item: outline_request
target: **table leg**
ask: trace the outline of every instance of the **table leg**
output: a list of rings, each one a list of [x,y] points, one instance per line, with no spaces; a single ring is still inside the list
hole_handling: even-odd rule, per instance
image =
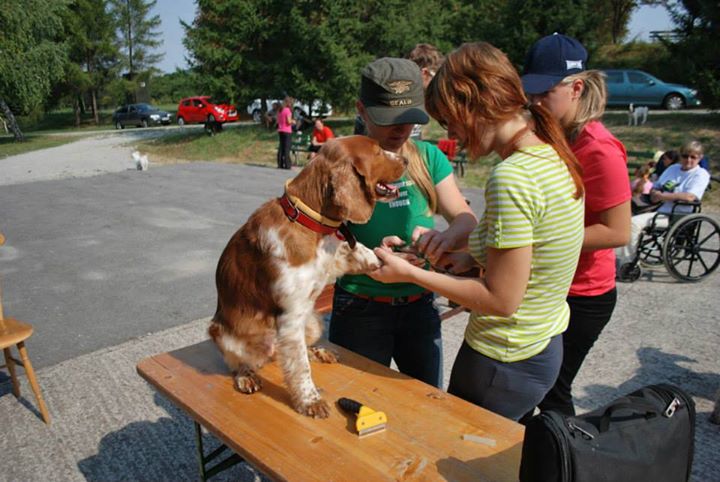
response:
[[[198,458],[200,466],[200,477],[202,482],[206,482],[211,477],[230,468],[239,463],[245,460],[237,454],[232,454],[212,467],[208,467],[208,463],[217,457],[223,452],[229,449],[225,444],[222,444],[216,449],[205,457],[202,438],[202,430],[200,424],[194,421]]]

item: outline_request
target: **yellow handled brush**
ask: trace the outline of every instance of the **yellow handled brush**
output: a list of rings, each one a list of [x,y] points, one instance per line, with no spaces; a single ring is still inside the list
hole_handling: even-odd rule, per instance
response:
[[[360,438],[375,433],[379,432],[385,429],[387,422],[387,417],[384,412],[376,411],[354,400],[346,398],[340,398],[337,403],[345,412],[357,415],[356,424],[356,428]]]

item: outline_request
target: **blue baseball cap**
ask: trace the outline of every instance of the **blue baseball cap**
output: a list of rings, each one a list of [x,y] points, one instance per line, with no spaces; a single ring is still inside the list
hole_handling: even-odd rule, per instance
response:
[[[570,75],[584,71],[586,67],[587,57],[587,52],[580,42],[573,38],[557,33],[542,38],[535,43],[528,53],[523,71],[522,82],[526,94],[540,94],[551,89],[566,77]]]

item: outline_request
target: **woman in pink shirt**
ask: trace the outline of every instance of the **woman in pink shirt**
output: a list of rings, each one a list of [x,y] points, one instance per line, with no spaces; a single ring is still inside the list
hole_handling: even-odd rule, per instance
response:
[[[277,156],[277,167],[283,169],[291,169],[291,159],[290,154],[292,139],[292,126],[294,122],[292,115],[291,107],[293,103],[293,99],[287,95],[283,102],[282,108],[278,114],[277,119],[277,129],[279,136],[279,144]]]
[[[539,405],[541,410],[554,409],[569,415],[575,414],[571,391],[571,385],[587,354],[610,319],[616,303],[615,270],[615,256],[613,248],[625,245],[630,238],[631,196],[627,172],[627,157],[625,148],[600,122],[607,101],[607,92],[603,73],[595,70],[586,70],[587,51],[576,39],[556,34],[542,38],[533,45],[526,60],[523,85],[532,102],[542,104],[560,121],[575,155],[582,165],[585,191],[585,226],[583,246],[578,265],[567,300],[571,313],[568,330],[563,334],[564,357],[559,376],[554,386]]]

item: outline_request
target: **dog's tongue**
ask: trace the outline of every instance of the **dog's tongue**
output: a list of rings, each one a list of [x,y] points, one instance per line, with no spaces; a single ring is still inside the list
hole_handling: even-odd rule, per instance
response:
[[[398,196],[399,192],[398,188],[394,185],[388,184],[381,182],[376,183],[376,193],[382,197],[389,198],[394,198]]]

